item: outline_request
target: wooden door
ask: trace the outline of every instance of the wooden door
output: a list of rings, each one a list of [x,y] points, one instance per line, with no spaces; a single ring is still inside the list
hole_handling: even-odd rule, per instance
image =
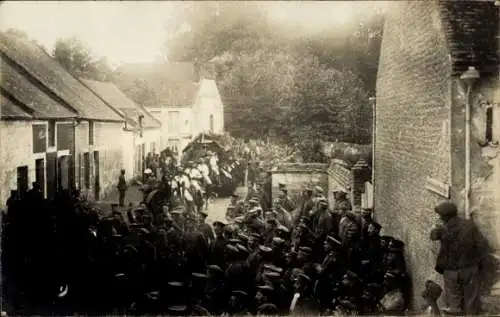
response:
[[[45,198],[45,186],[46,188],[45,179],[45,160],[43,159],[38,159],[36,160],[35,161],[35,170],[36,168],[35,175],[35,180],[39,185],[42,193]]]
[[[62,190],[69,190],[70,188],[70,179],[69,174],[70,176],[70,171],[69,156],[62,156],[58,158],[58,188]]]
[[[93,155],[94,157],[94,196],[95,200],[99,200],[100,198],[100,168],[99,155],[99,151],[94,151]]]
[[[21,167],[17,167],[17,188],[18,192],[22,198],[28,191],[29,185],[28,183],[29,181],[28,166],[19,166]]]
[[[51,152],[46,154],[46,166],[47,194],[47,198],[50,199],[54,199],[57,191],[57,153],[55,152]]]

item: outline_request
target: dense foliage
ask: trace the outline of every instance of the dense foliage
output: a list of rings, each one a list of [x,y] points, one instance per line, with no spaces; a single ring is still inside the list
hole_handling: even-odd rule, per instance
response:
[[[374,93],[382,25],[382,13],[374,14],[360,24],[358,20],[338,33],[335,29],[321,31],[313,36],[301,31],[300,27],[289,25],[285,26],[274,23],[264,8],[257,5],[236,5],[230,2],[220,2],[216,5],[207,2],[202,5],[180,6],[169,19],[171,31],[180,31],[166,43],[169,59],[183,61],[213,62],[218,64],[218,81],[226,110],[226,128],[232,135],[250,138],[273,138],[283,142],[313,143],[313,140],[340,141],[360,143],[369,143],[371,139],[371,106],[367,98]]]
[[[97,58],[92,55],[91,50],[76,38],[72,37],[67,39],[58,39],[55,44],[52,55],[64,68],[75,76],[100,81],[105,81],[110,80],[112,72],[106,58],[105,57]]]

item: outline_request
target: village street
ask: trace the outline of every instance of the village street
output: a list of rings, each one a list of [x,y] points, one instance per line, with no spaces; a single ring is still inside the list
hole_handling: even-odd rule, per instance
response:
[[[210,205],[208,211],[208,216],[206,222],[211,224],[215,221],[224,219],[228,204],[229,204],[229,198],[216,198]],[[111,204],[118,203],[118,190],[114,188],[105,200],[100,200],[97,204],[102,213],[105,215],[109,214],[111,211]],[[127,192],[125,203],[127,206],[130,202],[131,204],[136,205],[142,200],[143,196],[142,192],[139,190],[139,186],[134,185],[130,186]],[[235,192],[239,194],[244,195],[245,191],[245,187],[239,187]]]

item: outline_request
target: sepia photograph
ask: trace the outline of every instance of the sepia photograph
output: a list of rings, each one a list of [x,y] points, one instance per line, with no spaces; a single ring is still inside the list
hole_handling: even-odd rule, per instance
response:
[[[500,0],[306,1],[11,1],[0,2],[0,316],[500,316]]]

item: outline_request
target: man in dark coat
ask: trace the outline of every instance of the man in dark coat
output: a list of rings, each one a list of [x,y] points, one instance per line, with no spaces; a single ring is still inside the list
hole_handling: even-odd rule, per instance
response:
[[[457,208],[455,204],[451,202],[444,202],[435,207],[435,211],[443,221],[444,225],[433,229],[430,236],[432,241],[440,241],[440,248],[436,263],[436,271],[443,275],[444,281],[444,287],[448,306],[444,311],[455,314],[475,315],[479,313],[480,305],[480,268],[486,253],[487,247],[484,239],[476,226],[472,221],[459,218],[457,214]]]

